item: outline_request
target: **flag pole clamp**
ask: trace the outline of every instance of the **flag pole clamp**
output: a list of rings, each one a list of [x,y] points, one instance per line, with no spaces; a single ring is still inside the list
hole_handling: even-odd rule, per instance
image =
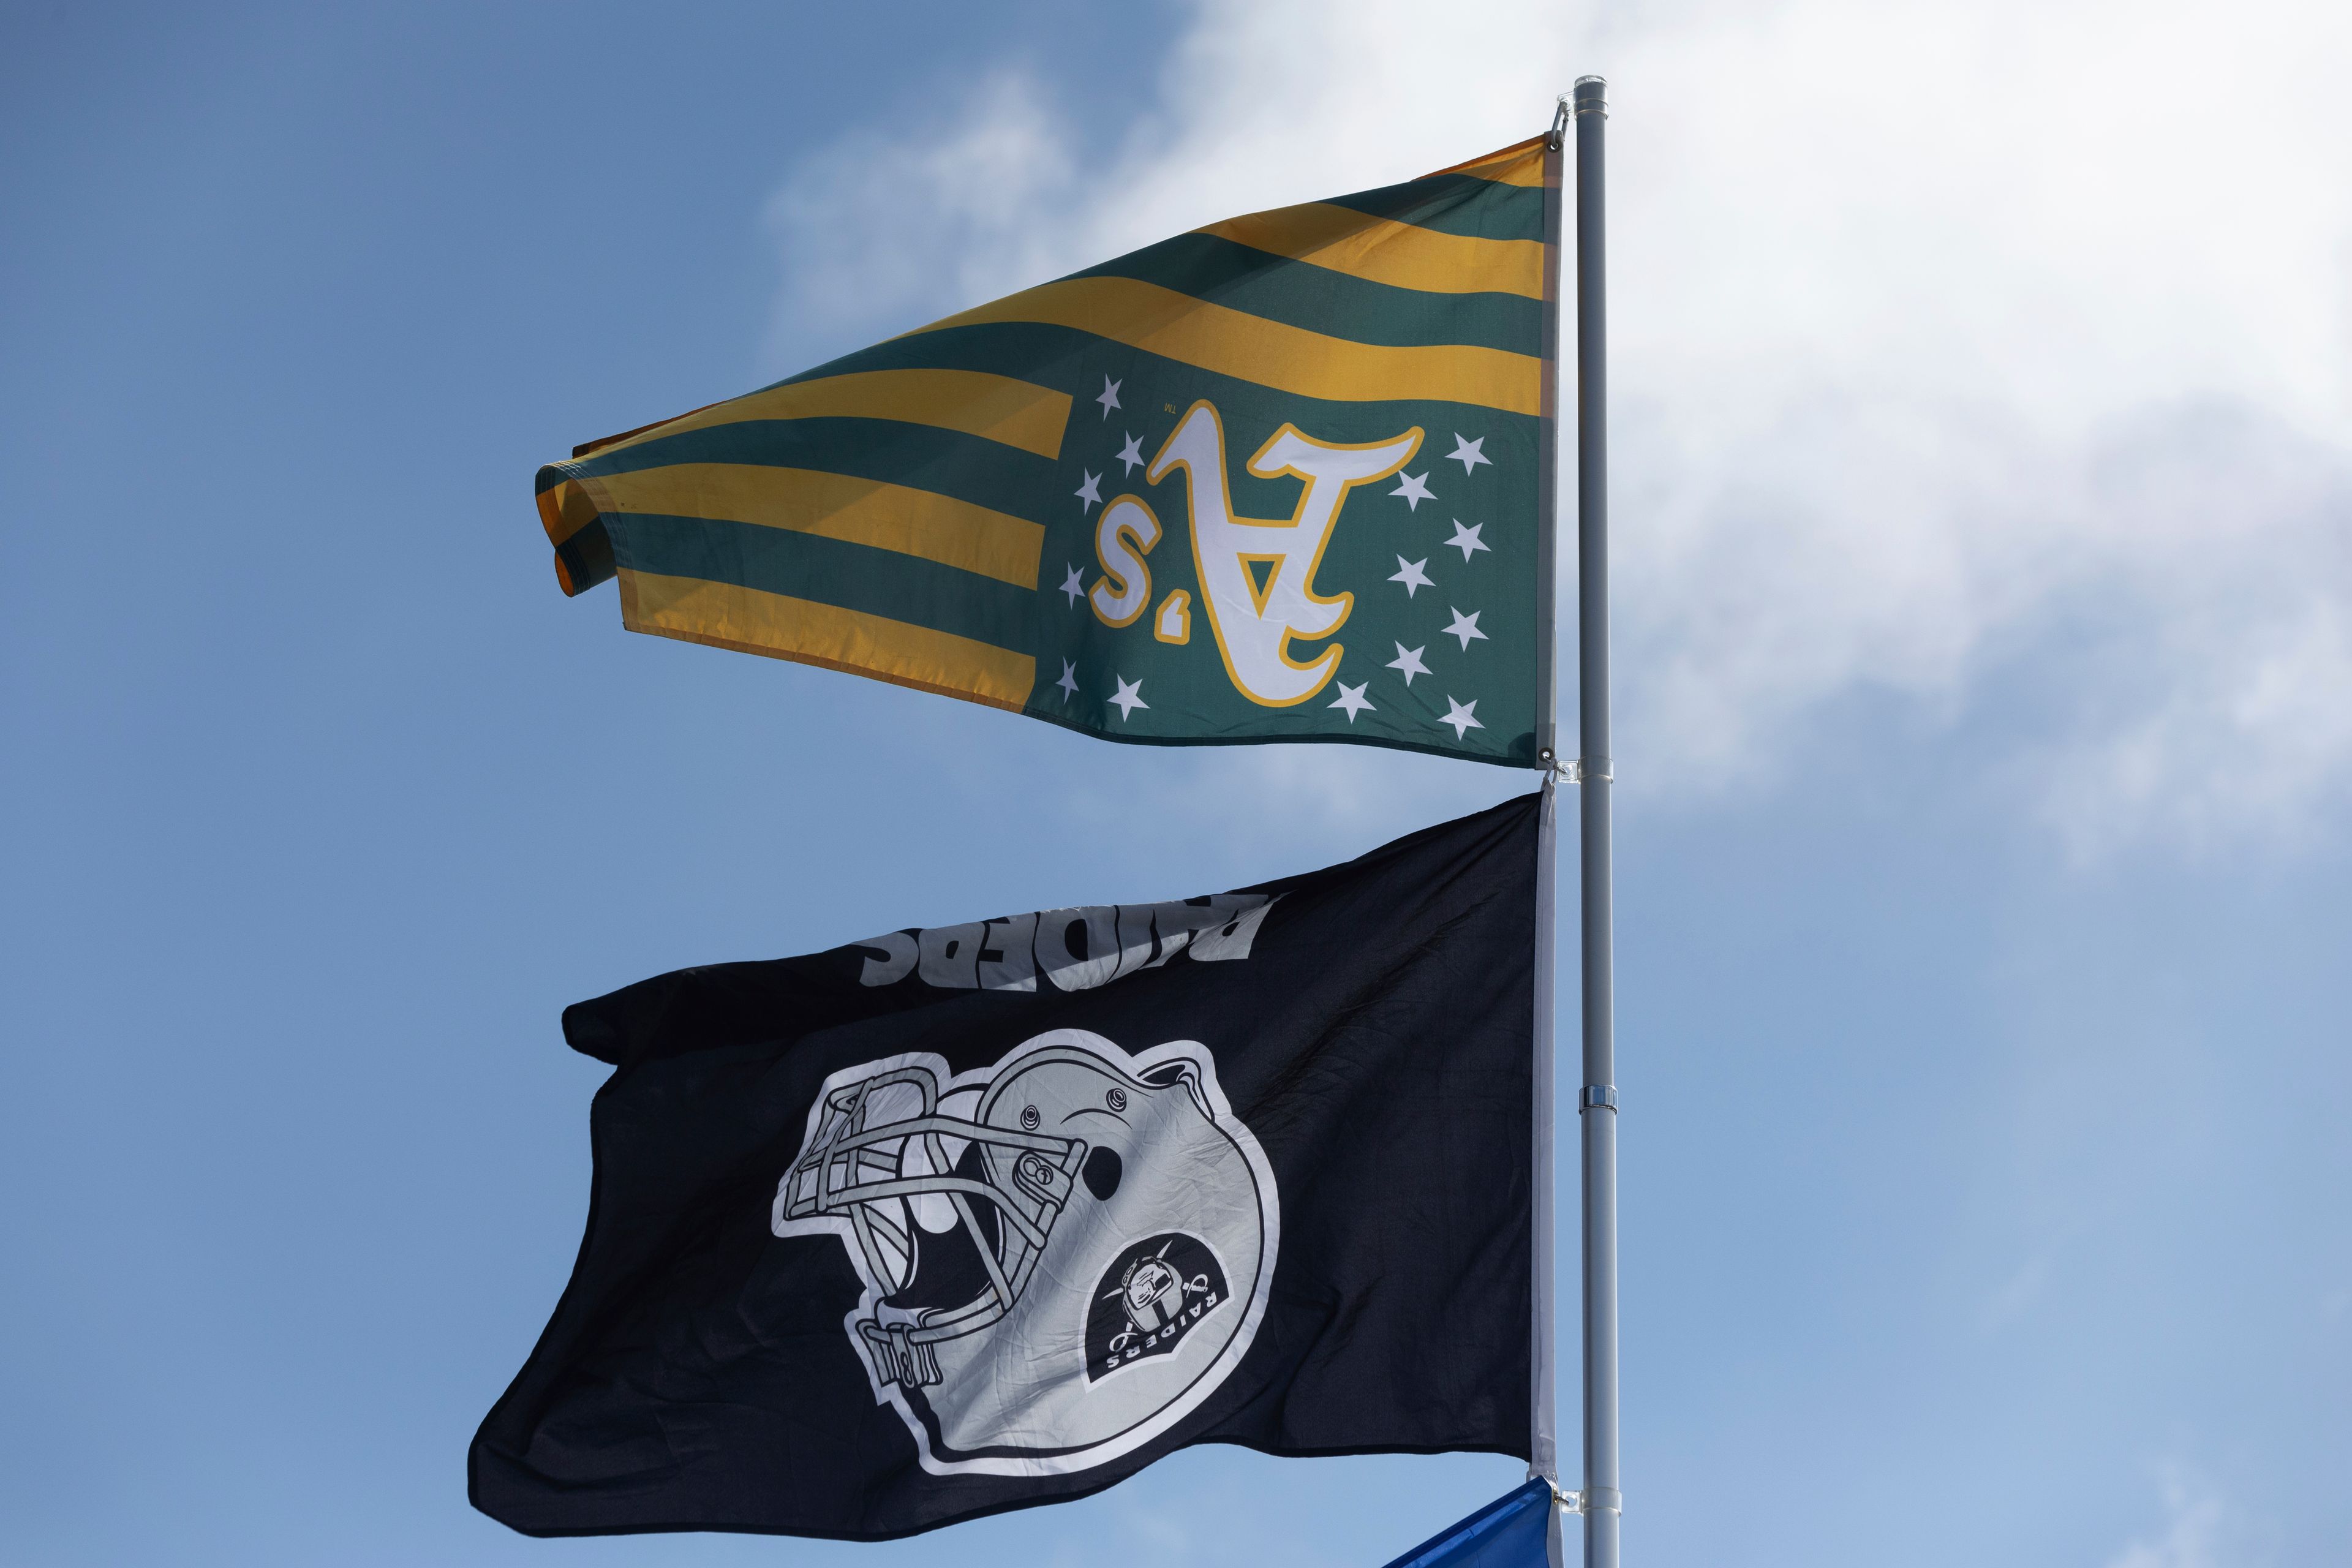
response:
[[[1570,759],[1562,764],[1568,782],[1578,784],[1588,782],[1611,782],[1613,778],[1611,760],[1607,758],[1583,759]]]
[[[1587,1084],[1582,1090],[1580,1105],[1580,1111],[1604,1108],[1614,1113],[1618,1109],[1617,1090],[1613,1085]]]
[[[1594,1488],[1582,1491],[1565,1491],[1556,1485],[1553,1489],[1556,1500],[1566,1512],[1588,1516],[1603,1510],[1622,1515],[1622,1493],[1614,1489]]]

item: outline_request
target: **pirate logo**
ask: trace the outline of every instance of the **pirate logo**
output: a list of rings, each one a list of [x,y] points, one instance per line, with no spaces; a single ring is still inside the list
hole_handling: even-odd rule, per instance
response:
[[[1127,1249],[1112,1261],[1087,1317],[1087,1379],[1096,1382],[1142,1359],[1172,1353],[1182,1339],[1231,1298],[1223,1271],[1204,1242],[1185,1234],[1154,1236]]]

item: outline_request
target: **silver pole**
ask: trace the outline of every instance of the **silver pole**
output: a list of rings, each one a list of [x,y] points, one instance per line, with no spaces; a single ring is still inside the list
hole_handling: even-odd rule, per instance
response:
[[[1616,1094],[1614,1079],[1610,708],[1608,679],[1604,145],[1606,82],[1586,76],[1571,90],[1577,149],[1577,282],[1580,850],[1583,1086],[1581,1090],[1584,1481],[1581,1496],[1586,1568],[1619,1568],[1622,1500],[1620,1487],[1616,1210]]]

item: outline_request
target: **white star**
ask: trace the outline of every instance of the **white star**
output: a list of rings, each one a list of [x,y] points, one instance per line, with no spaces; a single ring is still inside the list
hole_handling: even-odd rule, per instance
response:
[[[1417,510],[1418,500],[1425,499],[1436,500],[1426,485],[1426,473],[1420,476],[1402,475],[1399,488],[1388,493],[1407,499],[1409,510]]]
[[[1125,439],[1125,444],[1116,458],[1124,466],[1125,471],[1131,474],[1134,468],[1142,465],[1146,462],[1139,450],[1139,439],[1129,434]]]
[[[1339,686],[1339,697],[1328,707],[1344,710],[1352,727],[1353,720],[1359,710],[1376,710],[1364,695],[1369,682],[1350,687],[1342,681]]]
[[[1120,708],[1123,721],[1130,717],[1132,709],[1150,707],[1139,696],[1140,679],[1129,684],[1124,678],[1114,675],[1118,689],[1108,703]]]
[[[1101,477],[1081,469],[1085,479],[1080,488],[1074,493],[1082,502],[1082,513],[1095,504],[1099,504],[1100,499],[1097,487]]]
[[[1103,407],[1103,416],[1107,421],[1108,411],[1122,406],[1117,394],[1123,382],[1111,380],[1106,375],[1104,392],[1095,400]]]
[[[1480,538],[1483,524],[1465,529],[1457,519],[1453,521],[1454,536],[1445,542],[1446,546],[1461,548],[1465,564],[1474,552],[1490,552],[1490,547],[1485,545]]]
[[[1081,570],[1073,563],[1067,566],[1066,579],[1059,591],[1064,592],[1072,605],[1085,594]]]
[[[1418,647],[1408,650],[1400,643],[1396,643],[1398,658],[1390,662],[1385,667],[1402,671],[1407,688],[1415,675],[1430,673],[1421,657],[1424,649]]]
[[[1447,456],[1447,460],[1461,460],[1466,475],[1477,465],[1492,466],[1492,461],[1482,455],[1484,437],[1474,441],[1467,439],[1457,432],[1455,436],[1456,446],[1454,451]]]
[[[1433,585],[1423,571],[1426,563],[1426,557],[1423,561],[1409,563],[1400,554],[1398,558],[1401,570],[1387,580],[1402,584],[1406,588],[1409,599],[1416,593],[1418,585]]]
[[[1054,684],[1065,693],[1064,700],[1066,703],[1076,694],[1077,688],[1075,679],[1075,668],[1073,662],[1065,660],[1063,672],[1060,679]]]
[[[1459,639],[1465,652],[1470,640],[1487,640],[1486,635],[1478,629],[1477,623],[1482,612],[1475,612],[1465,617],[1456,607],[1452,610],[1454,621],[1442,635],[1455,635]]]
[[[1465,737],[1467,728],[1485,728],[1475,717],[1475,700],[1465,705],[1459,703],[1448,694],[1449,711],[1434,721],[1451,725],[1456,729],[1457,743]]]

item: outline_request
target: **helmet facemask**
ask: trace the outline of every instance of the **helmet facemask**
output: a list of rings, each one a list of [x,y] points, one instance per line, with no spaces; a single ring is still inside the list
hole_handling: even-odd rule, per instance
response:
[[[819,1126],[781,1185],[773,1217],[777,1224],[827,1215],[848,1220],[873,1278],[893,1287],[857,1327],[886,1381],[924,1387],[941,1381],[936,1348],[942,1342],[983,1331],[1005,1316],[1026,1286],[1087,1156],[1087,1141],[1044,1131],[1029,1109],[1009,1128],[980,1121],[979,1092],[966,1089],[939,1101],[935,1076],[921,1068],[902,1068],[876,1074],[826,1094]]]

